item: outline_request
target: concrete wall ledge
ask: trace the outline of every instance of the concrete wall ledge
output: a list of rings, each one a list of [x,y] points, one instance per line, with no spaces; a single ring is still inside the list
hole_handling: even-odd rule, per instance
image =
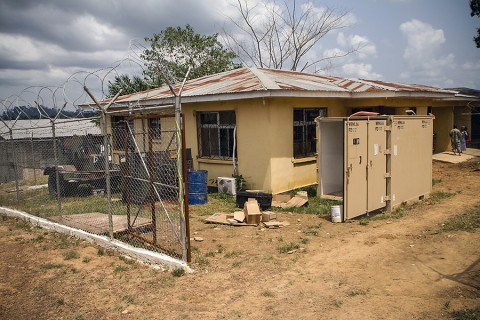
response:
[[[104,236],[89,233],[85,231],[60,224],[20,211],[4,207],[0,207],[0,214],[8,216],[22,219],[36,226],[74,236],[96,244],[105,248],[114,250],[126,255],[138,261],[149,265],[155,268],[161,267],[162,269],[167,270],[171,268],[181,268],[191,274],[193,271],[186,262],[176,259],[164,254],[150,251],[142,248],[137,248],[120,241]]]

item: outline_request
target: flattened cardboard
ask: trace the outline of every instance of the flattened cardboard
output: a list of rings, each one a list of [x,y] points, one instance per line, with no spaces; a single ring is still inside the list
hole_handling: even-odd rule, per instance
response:
[[[286,208],[299,207],[306,205],[308,202],[308,196],[306,192],[304,191],[299,191],[301,192],[297,192],[297,194],[285,204],[282,208]]]
[[[245,213],[242,211],[237,211],[233,213],[233,219],[239,222],[244,222],[245,220]]]
[[[210,223],[227,225],[236,226],[255,226],[258,224],[248,224],[244,222],[239,222],[233,218],[233,214],[220,213],[216,213],[211,216],[205,219],[205,223]]]
[[[293,196],[289,194],[276,194],[278,195],[273,195],[272,198],[273,201],[282,202],[288,202]]]
[[[288,226],[291,224],[287,221],[280,222],[278,221],[270,221],[268,222],[263,222],[264,226],[268,228],[279,228],[287,226]]]
[[[211,216],[205,219],[206,222],[213,223],[230,225],[231,224],[228,220],[228,219],[232,219],[233,217],[230,213],[230,215],[222,213],[216,213]]]

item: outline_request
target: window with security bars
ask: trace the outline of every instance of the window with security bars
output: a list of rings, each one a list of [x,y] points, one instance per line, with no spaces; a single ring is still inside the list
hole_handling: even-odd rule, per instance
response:
[[[148,125],[152,139],[161,139],[161,119],[159,118],[148,118]]]
[[[294,108],[293,141],[294,158],[301,158],[313,156],[316,154],[316,127],[315,118],[327,115],[327,108]]]
[[[127,120],[127,117],[121,116],[114,116],[111,118],[113,150],[125,150],[126,144],[130,141],[126,141],[127,137],[131,137],[127,140],[132,140],[131,136],[134,135],[134,119]],[[127,130],[127,123],[130,130]]]
[[[199,156],[203,158],[207,158],[227,160],[232,158],[234,151],[236,157],[236,150],[234,150],[234,130],[236,123],[236,116],[234,111],[217,111],[215,112],[198,112],[197,117],[199,153]]]

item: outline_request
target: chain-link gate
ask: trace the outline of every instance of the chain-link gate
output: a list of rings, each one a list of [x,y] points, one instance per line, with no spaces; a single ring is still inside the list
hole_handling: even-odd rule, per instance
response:
[[[172,256],[181,258],[185,248],[185,237],[182,225],[184,199],[180,190],[183,186],[179,176],[182,164],[177,162],[178,143],[182,137],[177,136],[177,128],[174,114],[137,117],[112,116],[112,130],[111,141],[113,162],[119,164],[120,168],[119,195],[112,203],[112,215],[126,214],[126,228],[119,231],[114,230],[114,237],[129,242],[136,242],[148,248],[154,249]]]

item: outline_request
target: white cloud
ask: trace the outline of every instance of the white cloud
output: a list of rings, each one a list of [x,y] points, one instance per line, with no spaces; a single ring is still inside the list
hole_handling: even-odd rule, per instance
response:
[[[373,72],[373,67],[371,64],[359,63],[348,63],[342,66],[342,70],[347,76],[351,76],[360,78],[369,79],[379,79],[383,76],[375,72]]]
[[[480,61],[473,62],[469,61],[466,61],[462,66],[463,69],[466,70],[470,70],[468,71],[475,70],[480,70]]]
[[[327,49],[323,51],[323,58],[337,57],[341,57],[347,54],[347,52],[346,51],[339,48],[330,48],[332,49]]]
[[[451,53],[445,53],[443,47],[446,41],[443,30],[441,29],[434,29],[430,24],[414,19],[400,25],[400,30],[407,40],[407,46],[404,51],[403,57],[409,67],[408,74],[412,77],[418,78],[422,81],[433,82],[431,81],[442,82],[447,82],[446,71],[455,67],[455,56]]]
[[[359,59],[366,59],[369,57],[376,57],[377,52],[375,44],[369,40],[366,36],[357,35],[357,34],[346,36],[343,32],[339,32],[337,36],[337,42],[339,45],[347,50],[354,49],[359,51],[355,52]]]
[[[362,36],[357,34],[353,34],[347,35],[342,32],[339,32],[336,39],[339,48],[328,49],[323,52],[323,57],[339,56],[344,57],[332,62],[339,66],[343,75],[351,77],[356,77],[372,79],[378,79],[382,78],[382,75],[374,71],[373,64],[370,62],[372,58],[377,58],[377,52],[375,44],[369,40],[366,36]]]

